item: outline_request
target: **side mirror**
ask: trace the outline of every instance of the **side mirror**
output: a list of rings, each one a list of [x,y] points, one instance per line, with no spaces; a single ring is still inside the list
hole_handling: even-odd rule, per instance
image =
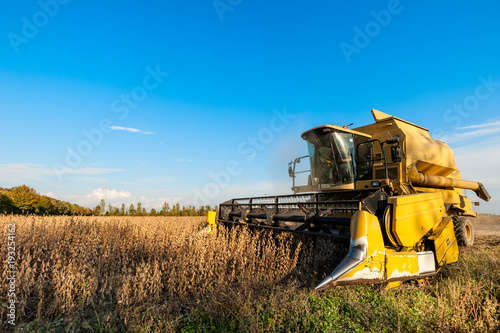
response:
[[[392,146],[391,149],[391,154],[392,162],[394,163],[401,162],[402,160],[402,150],[400,145],[396,145],[398,146]]]

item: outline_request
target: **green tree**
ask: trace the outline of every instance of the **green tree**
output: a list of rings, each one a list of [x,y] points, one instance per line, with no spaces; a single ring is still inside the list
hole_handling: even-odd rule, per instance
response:
[[[108,210],[107,214],[111,216],[116,216],[120,215],[120,209],[111,205],[110,203],[108,206]]]
[[[74,214],[76,215],[80,215],[83,216],[92,215],[92,210],[91,210],[88,208],[82,207],[78,205],[74,204],[75,208]]]
[[[33,213],[35,212],[37,204],[39,200],[39,194],[32,188],[25,185],[14,187],[11,191],[11,198],[13,203],[15,207],[22,211]]]
[[[137,206],[137,210],[135,215],[142,215],[143,211],[142,210],[142,206],[141,202],[138,202]]]
[[[99,215],[100,215],[101,211],[101,207],[102,206],[98,205],[94,207],[92,211],[92,215],[96,216]]]
[[[125,205],[123,202],[120,210],[120,215],[123,215],[121,216],[125,215],[126,212],[124,211],[126,210]]]
[[[150,214],[148,215],[152,216],[156,216],[157,214],[156,210],[153,208],[150,210]]]
[[[105,199],[101,199],[100,204],[101,209],[100,214],[100,215],[104,215],[106,211],[106,206]]]
[[[1,191],[0,194],[0,213],[7,213],[5,214],[12,213],[17,213],[17,210],[8,191]]]
[[[136,211],[133,204],[131,204],[128,210],[128,214],[131,215],[135,215],[136,213]]]
[[[73,215],[74,213],[74,208],[72,204],[68,202],[64,202],[59,200],[55,200],[55,205],[59,215]]]
[[[39,198],[39,199],[36,206],[36,212],[37,214],[46,215],[52,215],[56,213],[53,199],[44,195]]]
[[[179,203],[176,203],[172,208],[169,215],[174,216],[179,216],[181,210],[180,207]]]
[[[162,208],[160,212],[161,215],[166,216],[170,210],[170,207],[169,206],[165,201],[162,206]]]

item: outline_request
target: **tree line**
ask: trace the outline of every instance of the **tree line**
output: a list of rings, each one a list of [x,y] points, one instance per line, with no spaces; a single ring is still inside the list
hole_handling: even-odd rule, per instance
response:
[[[92,215],[119,216],[206,216],[208,211],[217,209],[217,207],[205,206],[196,207],[190,205],[181,207],[178,202],[171,207],[168,203],[164,202],[161,209],[159,210],[152,208],[149,212],[143,207],[141,202],[138,202],[137,205],[131,204],[127,207],[123,202],[120,208],[108,204],[106,207],[106,201],[102,198],[100,204],[94,207],[92,211]]]
[[[22,185],[8,189],[0,188],[0,213],[9,214],[25,214],[48,215],[92,215],[92,210],[81,206],[49,197],[45,195],[41,195],[34,189],[26,185]]]
[[[135,206],[132,204],[128,207],[123,203],[120,208],[107,204],[103,198],[98,205],[91,209],[74,204],[49,197],[45,195],[41,195],[34,189],[26,185],[22,185],[8,189],[0,188],[0,214],[25,214],[48,215],[60,215],[113,216],[205,216],[209,210],[216,210],[218,207],[202,206],[197,208],[194,206],[180,206],[179,202],[171,206],[167,203],[163,203],[162,208],[158,211],[153,208],[148,211],[143,207],[140,201]]]

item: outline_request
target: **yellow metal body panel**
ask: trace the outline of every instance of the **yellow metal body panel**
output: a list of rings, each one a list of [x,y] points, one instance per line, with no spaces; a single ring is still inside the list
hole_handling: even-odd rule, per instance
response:
[[[400,287],[401,283],[401,281],[390,281],[392,282],[388,282],[385,288],[386,291]]]
[[[454,230],[453,221],[450,217],[445,217],[441,222],[434,232],[429,238],[430,240],[434,241],[436,260],[438,266],[442,266],[448,264],[453,263],[458,261],[459,252],[458,245],[455,234]]]
[[[412,247],[426,235],[430,231],[438,225],[445,213],[445,209],[441,193],[423,193],[392,197],[388,198],[388,202],[393,208],[393,214],[391,226],[392,233],[399,245],[406,247]]]
[[[362,283],[369,283],[380,282],[384,280],[385,266],[385,250],[382,233],[380,228],[380,224],[377,217],[365,211],[358,211],[351,217],[351,224],[350,228],[351,234],[350,246],[351,248],[360,246],[366,248],[366,254],[364,260],[345,274],[338,278],[336,284],[340,285]]]
[[[216,217],[217,213],[213,211],[208,211],[207,220],[207,222],[210,226],[212,230],[210,233],[215,232],[217,232],[217,228]]]
[[[443,198],[443,202],[446,204],[459,204],[460,202],[460,194],[461,190],[448,190],[432,188],[420,187],[414,187],[417,191],[426,193],[433,192],[439,193],[441,194]]]
[[[408,124],[416,127],[423,130],[427,131],[429,130],[425,128],[417,125],[410,122],[393,116],[378,110],[372,108],[371,112],[373,117],[376,122],[376,123],[380,123],[386,120],[391,120],[395,119]]]
[[[360,132],[370,134],[373,138],[383,141],[390,137],[399,136],[403,155],[402,163],[404,171],[411,164],[416,164],[418,171],[431,175],[445,176],[449,176],[457,170],[453,153],[450,147],[443,142],[432,138],[428,130],[424,128],[401,119],[384,113],[374,109],[372,112],[376,123],[356,128],[354,130]],[[385,149],[388,157],[388,161],[390,166],[390,146],[386,145]],[[402,175],[401,181],[408,181],[407,175]],[[375,154],[379,150],[375,144]]]
[[[454,204],[453,206],[458,209],[462,210],[463,214],[466,215],[470,216],[477,217],[477,213],[473,211],[473,205],[471,201],[466,197],[461,197],[460,203]]]
[[[454,189],[450,190],[442,189],[431,188],[421,187],[414,187],[414,189],[420,192],[426,192],[424,193],[433,192],[440,193],[443,197],[443,202],[446,204],[453,205],[454,208],[461,210],[463,215],[477,217],[477,213],[473,211],[473,205],[471,201],[467,197],[463,195],[463,190],[459,189]]]
[[[413,251],[403,252],[395,252],[387,250],[386,260],[387,281],[404,280],[404,279],[419,276],[419,272],[418,257],[417,252]]]
[[[379,221],[377,217],[366,211],[357,211],[351,219],[350,231],[351,233],[351,246],[356,246],[360,244],[367,244],[367,257],[373,258],[377,258],[383,261],[383,257],[385,252],[384,243]]]

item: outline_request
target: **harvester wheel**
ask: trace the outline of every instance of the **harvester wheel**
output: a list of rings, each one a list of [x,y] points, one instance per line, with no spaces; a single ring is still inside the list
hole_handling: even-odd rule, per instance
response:
[[[470,218],[461,216],[454,219],[454,224],[455,232],[459,247],[460,246],[472,246],[474,242],[474,230]]]

